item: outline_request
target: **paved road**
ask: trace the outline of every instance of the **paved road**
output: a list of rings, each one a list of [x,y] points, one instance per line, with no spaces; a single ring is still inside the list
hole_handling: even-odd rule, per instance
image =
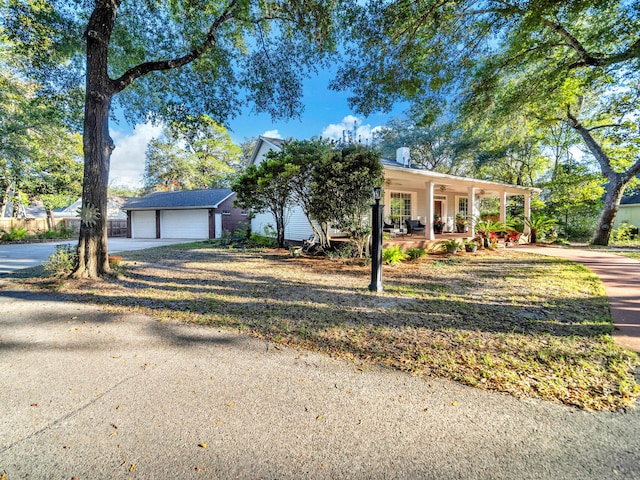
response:
[[[600,277],[603,283],[610,302],[611,312],[614,322],[613,338],[620,345],[633,351],[640,352],[640,261],[620,255],[611,254],[596,250],[529,245],[518,247],[519,250],[545,255],[564,258],[584,265]]]
[[[423,379],[379,368],[358,369],[358,365],[313,353],[281,348],[228,331],[155,320],[141,315],[106,313],[93,306],[63,300],[58,296],[15,291],[7,280],[0,280],[0,473],[6,472],[6,479],[225,479],[229,478],[304,479],[640,479],[640,411],[593,414],[546,402],[518,399],[432,378]]]
[[[67,244],[76,245],[78,240],[71,241],[50,242],[42,243],[14,244],[0,245],[0,275],[11,273],[17,270],[37,266],[43,264],[50,255],[54,252],[57,245]],[[109,252],[114,253],[126,251],[138,250],[166,245],[196,241],[192,239],[142,239],[108,238],[108,244]]]

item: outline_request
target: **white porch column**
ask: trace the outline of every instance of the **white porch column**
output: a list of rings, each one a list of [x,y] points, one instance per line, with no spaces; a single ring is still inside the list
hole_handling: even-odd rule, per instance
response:
[[[528,192],[524,194],[524,214],[525,218],[530,219],[531,217],[531,198],[532,192]],[[530,229],[526,222],[525,222],[523,234],[527,235],[531,234],[530,233]]]
[[[507,193],[505,192],[500,192],[500,214],[499,221],[505,223],[506,221],[506,213]]]
[[[471,186],[467,188],[468,194],[468,204],[469,212],[468,210],[469,220],[469,228],[468,232],[471,237],[475,236],[475,223],[478,218],[479,214],[478,209],[478,205],[476,201],[476,187]]]
[[[426,204],[425,237],[428,240],[435,240],[435,237],[433,225],[434,211],[434,182],[430,181],[425,182],[426,192]]]

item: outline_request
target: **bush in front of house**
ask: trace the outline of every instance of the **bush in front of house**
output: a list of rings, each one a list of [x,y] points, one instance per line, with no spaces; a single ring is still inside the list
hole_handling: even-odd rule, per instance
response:
[[[407,250],[406,253],[408,256],[410,260],[417,260],[426,256],[427,256],[427,252],[424,248],[414,247]]]
[[[409,255],[405,252],[400,247],[396,245],[382,250],[382,256],[383,262],[389,265],[394,265],[406,260],[409,258]]]

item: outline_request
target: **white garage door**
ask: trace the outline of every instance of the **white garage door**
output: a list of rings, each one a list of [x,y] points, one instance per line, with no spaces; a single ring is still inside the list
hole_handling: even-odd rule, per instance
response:
[[[131,223],[132,231],[132,238],[156,238],[156,216],[155,211],[132,211]]]
[[[204,209],[197,210],[165,210],[161,211],[161,238],[169,239],[174,238],[207,239],[209,232],[208,210]]]

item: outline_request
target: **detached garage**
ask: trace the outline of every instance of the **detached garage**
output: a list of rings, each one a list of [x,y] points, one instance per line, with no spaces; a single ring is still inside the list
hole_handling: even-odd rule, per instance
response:
[[[165,192],[156,192],[142,198],[132,199],[125,204],[123,208],[127,214],[127,238],[198,239],[219,238],[224,230],[232,232],[237,228],[238,224],[247,220],[246,213],[232,206],[236,195],[229,189],[208,189]]]

